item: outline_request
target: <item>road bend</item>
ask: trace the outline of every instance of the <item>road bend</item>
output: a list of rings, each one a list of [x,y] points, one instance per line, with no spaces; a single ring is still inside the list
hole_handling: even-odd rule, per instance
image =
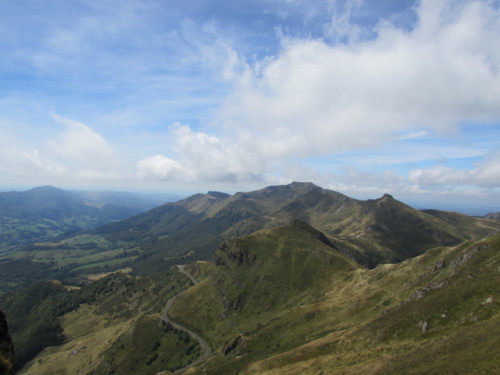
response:
[[[203,352],[197,359],[184,367],[180,369],[176,370],[175,374],[180,374],[195,366],[199,364],[208,358],[212,351],[208,343],[199,335],[193,331],[188,328],[181,325],[173,321],[169,318],[168,313],[172,307],[176,299],[178,294],[168,300],[166,305],[162,313],[161,318],[165,323],[171,325],[177,329],[185,332],[196,341],[199,343],[202,348]],[[193,285],[197,285],[197,280],[190,274],[185,270],[185,265],[177,265],[179,271],[188,277],[192,281]]]

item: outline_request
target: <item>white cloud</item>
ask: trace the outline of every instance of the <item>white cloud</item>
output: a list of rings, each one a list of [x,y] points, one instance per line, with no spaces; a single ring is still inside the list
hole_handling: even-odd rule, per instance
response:
[[[376,38],[349,45],[331,45],[318,40],[290,40],[280,55],[255,67],[251,79],[246,74],[237,91],[228,100],[223,117],[228,128],[245,128],[252,136],[251,148],[271,158],[328,154],[349,150],[379,146],[405,129],[443,133],[457,130],[461,124],[469,122],[495,122],[500,118],[500,11],[486,2],[471,2],[452,7],[450,1],[440,2],[441,6],[435,6],[434,2],[424,1],[418,10],[419,22],[414,30],[405,31],[385,23],[379,25]]]
[[[62,117],[57,115],[52,115],[54,119],[65,126],[64,131],[57,136],[55,140],[48,140],[47,146],[50,153],[56,156],[59,160],[64,160],[66,164],[74,165],[77,169],[88,168],[111,170],[115,168],[119,165],[119,161],[111,145],[100,135],[87,126],[71,119]]]
[[[11,177],[17,180],[26,179],[35,176],[51,176],[62,175],[67,171],[64,165],[48,157],[37,149],[26,142],[22,135],[10,128],[8,123],[0,121],[0,173],[7,182]],[[24,129],[18,124],[13,124],[18,128]]]
[[[457,187],[464,186],[473,186],[485,188],[500,188],[500,153],[497,153],[486,160],[477,164],[474,168],[463,170],[442,166],[437,166],[425,169],[417,169],[411,170],[408,176],[409,181],[422,186],[453,186]]]
[[[362,166],[379,167],[394,164],[428,162],[439,160],[482,157],[489,151],[478,145],[458,146],[455,138],[448,146],[443,142],[436,144],[413,143],[409,149],[406,143],[424,139],[442,139],[461,132],[461,125],[476,123],[494,125],[500,118],[500,11],[487,2],[473,1],[459,3],[423,1],[417,10],[418,21],[413,30],[402,30],[386,22],[378,24],[375,37],[363,40],[360,33],[349,34],[347,30],[330,30],[342,34],[351,44],[329,44],[318,39],[285,40],[282,52],[274,57],[267,57],[250,66],[228,47],[222,43],[227,64],[218,64],[231,73],[224,76],[235,79],[236,89],[225,103],[218,119],[223,125],[222,134],[216,137],[204,132],[198,132],[185,125],[176,125],[171,130],[175,145],[173,154],[148,157],[137,163],[137,174],[143,178],[171,181],[176,180],[237,183],[260,180],[266,181],[310,178],[328,185],[363,191],[421,190],[433,181],[450,185],[495,186],[496,163],[486,163],[474,173],[440,167],[433,169],[414,169],[407,178],[399,171],[365,171]],[[295,162],[303,157],[340,155],[346,153],[345,159],[361,165],[361,169],[347,168],[341,173],[338,168],[311,170]],[[376,149],[384,145],[390,147],[366,162],[345,152]],[[349,13],[337,19],[339,27],[349,28]]]
[[[209,135],[203,132],[195,132],[187,125],[175,124],[170,129],[172,136],[175,140],[174,149],[177,159],[173,159],[162,155],[157,155],[140,160],[137,164],[137,173],[141,178],[163,180],[182,180],[194,182],[228,182],[232,183],[251,182],[261,179],[266,170],[267,165],[259,156],[238,144]]]
[[[127,178],[127,170],[126,165],[108,142],[103,137],[88,126],[71,119],[52,114],[53,119],[64,126],[63,130],[51,135],[49,139],[44,141],[43,139],[29,140],[21,133],[15,131],[15,127],[4,122],[5,127],[0,133],[0,171],[7,181],[15,181],[20,184],[30,180],[35,184],[49,184],[110,181],[111,182],[122,181]],[[40,133],[48,137],[50,132]]]
[[[163,180],[176,180],[185,178],[186,172],[179,162],[162,155],[155,155],[155,156],[144,158],[137,163],[137,173],[142,178],[156,180],[154,179]]]
[[[54,176],[62,176],[67,170],[65,166],[44,156],[37,150],[20,150],[19,147],[5,144],[0,144],[0,159],[2,162],[0,165],[0,171],[4,177],[11,176],[22,179],[37,176],[47,177]]]

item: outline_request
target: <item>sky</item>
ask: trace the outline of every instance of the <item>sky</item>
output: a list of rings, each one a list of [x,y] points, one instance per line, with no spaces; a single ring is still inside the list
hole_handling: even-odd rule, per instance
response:
[[[231,193],[298,181],[310,181],[359,199],[376,198],[386,193],[422,208],[480,208],[485,211],[500,211],[500,0],[257,0],[239,1],[217,0],[14,0],[0,0],[0,185],[5,191],[51,184],[60,188],[189,193],[219,190]]]

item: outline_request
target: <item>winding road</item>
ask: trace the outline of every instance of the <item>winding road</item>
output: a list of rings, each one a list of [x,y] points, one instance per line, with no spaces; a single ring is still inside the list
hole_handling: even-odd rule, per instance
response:
[[[169,299],[162,313],[161,318],[165,323],[172,325],[175,329],[181,330],[185,332],[195,340],[199,343],[203,350],[203,354],[191,363],[180,369],[176,370],[175,374],[180,374],[189,369],[199,364],[205,360],[212,352],[212,351],[208,343],[200,336],[196,333],[189,329],[179,324],[174,322],[168,317],[168,313],[172,307],[178,295],[176,295]],[[179,271],[188,277],[192,281],[193,285],[197,284],[197,280],[190,274],[185,270],[185,265],[177,265]]]

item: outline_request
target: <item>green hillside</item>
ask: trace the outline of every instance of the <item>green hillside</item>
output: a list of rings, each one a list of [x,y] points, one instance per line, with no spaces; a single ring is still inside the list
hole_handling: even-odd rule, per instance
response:
[[[169,298],[190,285],[186,277],[179,277],[178,272],[173,270],[142,278],[133,277],[122,273],[111,274],[81,288],[71,287],[56,281],[42,282],[21,290],[0,296],[0,308],[5,312],[16,351],[16,366],[18,370],[27,362],[38,354],[40,359],[30,364],[30,373],[40,366],[45,374],[49,367],[48,373],[72,373],[59,368],[68,364],[62,359],[75,351],[81,352],[82,362],[93,358],[95,368],[97,356],[105,357],[110,363],[108,367],[102,364],[100,372],[107,368],[126,368],[128,357],[120,359],[121,354],[117,353],[124,346],[136,352],[134,359],[137,370],[141,366],[149,368],[149,373],[163,362],[172,368],[179,367],[189,362],[192,356],[196,356],[197,344],[183,333],[166,326],[160,326],[159,314]],[[156,345],[156,350],[170,351],[171,341],[179,342],[173,346],[179,353],[179,357],[173,360],[158,356],[153,361],[149,349]],[[76,363],[79,358],[75,358],[75,362],[68,366],[75,369],[89,365],[84,363]],[[143,352],[137,352],[135,344],[145,346]],[[150,367],[157,358],[159,363]],[[52,349],[44,351],[49,345]]]
[[[141,277],[122,274],[112,274],[77,290],[70,290],[59,283],[44,284],[5,296],[0,304],[12,321],[14,343],[19,342],[43,322],[58,322],[54,332],[59,339],[24,366],[20,374],[64,374],[77,373],[99,374],[118,373],[169,374],[197,359],[202,349],[187,333],[164,324],[160,314],[168,299],[178,294],[168,316],[175,322],[199,334],[209,342],[213,352],[208,359],[185,372],[189,374],[421,374],[425,373],[456,374],[494,374],[500,364],[495,350],[500,343],[498,331],[500,304],[499,299],[500,235],[480,240],[468,240],[457,246],[441,246],[398,264],[385,264],[369,270],[343,255],[333,239],[303,221],[295,220],[286,225],[223,241],[211,262],[199,261],[186,266],[186,270],[200,282],[190,287],[191,281],[174,267],[166,272]],[[22,327],[15,317],[29,316],[27,326]],[[57,291],[45,297],[39,291],[48,289]],[[19,344],[20,354],[25,350],[24,344]],[[29,315],[20,311],[28,307]]]
[[[298,230],[296,224],[228,242],[217,254],[213,265],[197,264],[199,275],[206,275],[202,283],[181,295],[173,312],[173,317],[203,334],[219,350],[193,373],[222,374],[327,374],[373,374],[404,373],[475,374],[494,373],[500,363],[495,351],[500,343],[498,332],[500,287],[498,281],[500,237],[496,236],[479,242],[470,241],[456,247],[441,247],[401,264],[380,266],[373,270],[361,269],[312,236]]]

